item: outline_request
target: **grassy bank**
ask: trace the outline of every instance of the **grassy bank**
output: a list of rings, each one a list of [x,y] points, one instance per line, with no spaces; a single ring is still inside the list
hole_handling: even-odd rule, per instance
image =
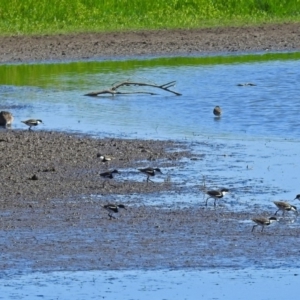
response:
[[[114,31],[140,29],[185,28],[197,28],[215,26],[240,25],[252,25],[261,23],[300,22],[300,0],[181,0],[67,0],[0,0],[0,35],[13,34],[47,34],[93,31]]]

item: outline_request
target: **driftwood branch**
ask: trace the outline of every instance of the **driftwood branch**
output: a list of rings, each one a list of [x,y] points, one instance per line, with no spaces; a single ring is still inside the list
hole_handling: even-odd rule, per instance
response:
[[[155,93],[143,91],[127,92],[117,91],[117,89],[122,87],[125,86],[136,86],[151,87],[161,89],[179,96],[183,95],[179,93],[169,89],[174,86],[175,86],[176,82],[177,81],[172,81],[165,84],[159,85],[149,83],[137,82],[129,81],[125,81],[117,84],[115,84],[109,89],[105,89],[100,91],[92,92],[86,94],[83,96],[88,96],[95,97],[99,95],[108,94],[112,95],[113,96],[119,94],[139,94],[158,95]]]

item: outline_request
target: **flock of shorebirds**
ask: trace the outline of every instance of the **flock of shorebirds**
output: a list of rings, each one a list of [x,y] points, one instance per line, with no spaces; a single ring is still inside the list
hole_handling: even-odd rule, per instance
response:
[[[7,111],[1,111],[0,114],[0,126],[2,126],[6,128],[11,126],[14,120],[13,114]],[[28,126],[29,126],[29,130],[31,130],[31,128],[40,124],[43,123],[42,120],[38,119],[27,119],[29,120],[22,121],[20,121]]]
[[[279,221],[275,216],[280,210],[282,213],[282,217],[284,217],[286,212],[293,212],[298,216],[298,212],[296,206],[290,204],[290,203],[283,201],[273,201],[277,209],[273,216],[268,218],[263,216],[259,216],[251,219],[255,224],[252,228],[252,233],[257,226],[262,226],[261,232],[263,232],[265,226],[268,226],[274,222]],[[216,201],[224,197],[229,191],[227,188],[223,188],[219,190],[212,190],[204,191],[205,194],[208,195],[205,202],[206,207],[209,199],[214,199],[214,206],[216,206]],[[112,215],[119,212],[119,209],[123,209],[127,210],[124,204],[107,204],[102,207],[109,212],[108,216],[111,218],[109,219],[116,218]],[[147,181],[149,180],[149,176],[155,176],[155,170],[157,170],[161,173],[160,169],[156,168],[157,169],[149,168],[143,169],[137,169],[148,176]],[[294,200],[300,200],[300,194],[297,194]],[[111,176],[107,178],[112,178]],[[108,173],[110,172],[105,172]]]
[[[258,225],[262,227],[261,232],[263,232],[265,226],[267,226],[279,220],[274,216],[280,211],[282,211],[282,217],[284,217],[286,212],[293,212],[298,215],[297,207],[285,201],[274,201],[273,203],[276,205],[277,209],[273,216],[268,218],[263,216],[259,216],[251,219],[255,224],[252,228],[252,233]],[[226,187],[218,190],[204,190],[204,192],[208,197],[206,198],[205,205],[206,207],[208,204],[208,200],[213,198],[214,202],[214,207],[216,207],[217,200],[223,198],[230,191]],[[127,210],[126,206],[122,204],[107,204],[102,207],[109,212],[108,215],[111,220],[115,218],[113,214],[119,213],[119,209],[123,209]],[[155,168],[147,167],[149,168],[137,169],[143,173],[147,176],[147,182],[151,181],[150,177],[154,176],[158,173],[163,174],[159,168]],[[113,174],[119,174],[118,170],[114,170],[105,172],[100,174],[101,177],[110,179],[113,178]],[[219,118],[222,113],[222,109],[217,105],[213,110],[214,115]],[[106,162],[111,160],[111,157],[106,156],[98,154],[102,162]],[[300,194],[297,194],[294,200],[300,200]]]
[[[252,233],[257,226],[261,226],[262,227],[261,232],[263,232],[265,226],[267,226],[279,220],[274,216],[280,211],[282,211],[282,216],[284,217],[286,212],[291,211],[298,215],[298,212],[296,206],[290,204],[290,203],[283,201],[273,201],[277,208],[277,211],[273,214],[275,215],[268,218],[263,216],[259,216],[254,218],[252,218],[252,220],[255,224],[252,228]],[[215,207],[216,205],[216,200],[222,198],[225,194],[229,192],[229,190],[224,188],[225,189],[208,191],[205,193],[209,195],[209,196],[206,200],[206,204],[207,206],[207,201],[210,197],[215,199],[214,204]],[[213,113],[216,117],[220,117],[222,113],[222,109],[218,106],[215,106],[214,110],[213,108]],[[300,194],[298,194],[294,200],[298,199],[299,201],[300,199]]]
[[[142,168],[138,169],[139,171],[147,176],[146,182],[152,181],[150,180],[150,176],[152,177],[156,175],[157,174],[163,174],[161,170],[158,168],[146,167],[148,168]],[[109,212],[108,217],[109,215],[110,219],[114,219],[113,213],[118,213],[120,208],[127,210],[127,208],[122,204],[117,204],[119,205],[113,204],[107,204],[102,207],[105,209]],[[101,177],[106,178],[112,179],[113,178],[113,174],[119,173],[118,170],[114,170],[105,172],[100,174]],[[100,156],[99,156],[103,162],[105,162],[111,160],[109,157],[106,157],[102,155]]]
[[[291,211],[298,215],[297,207],[285,201],[274,201],[274,203],[278,209],[274,214],[275,215],[268,218],[261,216],[252,218],[252,222],[256,223],[252,228],[252,233],[257,226],[262,226],[261,232],[263,232],[265,226],[268,226],[274,222],[279,220],[274,216],[280,211],[282,211],[282,216],[284,217],[286,212]],[[206,207],[209,199],[214,199],[214,206],[216,206],[216,201],[224,197],[230,190],[223,188],[219,190],[212,190],[204,191],[208,196],[206,199],[205,203]],[[0,126],[9,127],[12,123],[14,119],[13,115],[9,112],[5,111],[0,111]],[[122,204],[107,204],[102,207],[110,213],[108,215],[110,219],[115,218],[113,214],[119,213],[119,209],[128,209]],[[159,168],[153,168],[149,167],[147,168],[137,169],[147,176],[146,182],[152,181],[149,178],[154,176],[158,173],[163,174]],[[33,127],[43,123],[41,119],[28,119],[30,120],[20,121],[25,124],[29,127],[29,131]],[[114,174],[120,173],[115,168],[114,170],[100,173],[100,177],[112,179]],[[213,113],[216,117],[220,117],[222,113],[220,106],[214,106]],[[111,160],[111,157],[100,155],[99,156],[102,162],[106,162]],[[294,200],[300,200],[300,194],[297,194]]]
[[[298,212],[296,206],[290,204],[290,203],[283,201],[273,201],[273,202],[276,206],[278,208],[277,210],[274,214],[274,216],[269,217],[270,218],[259,216],[261,217],[256,217],[251,220],[256,223],[252,228],[252,232],[254,231],[255,227],[260,226],[262,227],[261,232],[263,232],[264,227],[269,225],[279,220],[275,217],[279,211],[282,211],[282,216],[284,217],[286,212],[292,211],[293,212],[297,215],[298,215]],[[300,200],[300,194],[297,194],[294,200]]]

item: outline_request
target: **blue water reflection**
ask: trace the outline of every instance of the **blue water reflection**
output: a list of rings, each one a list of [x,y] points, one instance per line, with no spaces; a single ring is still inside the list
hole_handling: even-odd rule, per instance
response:
[[[132,61],[129,67],[122,61],[110,71],[104,62],[85,62],[68,69],[68,65],[59,64],[59,70],[52,71],[53,65],[45,65],[36,71],[37,66],[29,65],[33,72],[28,80],[18,78],[17,86],[5,85],[0,88],[3,108],[18,104],[25,109],[11,109],[16,118],[14,128],[24,128],[20,120],[31,117],[38,117],[44,120],[46,130],[71,130],[102,135],[121,135],[144,138],[166,138],[179,139],[200,136],[215,136],[231,138],[266,137],[300,139],[298,113],[300,106],[300,59],[260,61],[249,63],[215,64],[207,65],[192,57],[186,65],[176,64],[177,58],[169,58],[169,65],[153,67],[148,61]],[[179,97],[157,90],[160,95],[152,96],[139,94],[97,98],[83,97],[85,93],[106,88],[112,84],[127,79],[138,81],[153,82],[160,84],[174,80],[178,81],[175,89],[184,95]],[[224,112],[221,119],[216,120],[211,112],[215,105],[220,105]],[[236,84],[249,82],[256,84],[256,86],[240,86]],[[10,66],[10,68],[18,68],[29,76],[20,66]],[[5,83],[15,84],[9,80],[4,80]],[[149,90],[144,87],[138,90]]]
[[[0,279],[1,291],[0,299],[43,299],[47,300],[54,299],[71,299],[75,300],[88,299],[119,299],[126,300],[179,299],[242,299],[270,299],[279,300],[284,299],[288,295],[289,299],[297,299],[298,295],[299,269],[287,269],[274,272],[274,269],[256,270],[247,268],[243,270],[206,270],[190,271],[186,270],[174,271],[163,270],[153,271],[109,271],[101,272],[97,271],[81,272],[56,272],[48,274],[37,273],[32,275],[22,276],[14,276],[4,279]]]

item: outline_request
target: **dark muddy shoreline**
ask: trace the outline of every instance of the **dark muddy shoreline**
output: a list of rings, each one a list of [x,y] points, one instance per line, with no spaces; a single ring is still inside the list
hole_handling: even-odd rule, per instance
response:
[[[155,185],[145,183],[146,177],[136,169],[150,166],[169,167],[177,165],[182,157],[190,157],[191,153],[184,144],[171,141],[104,139],[98,139],[86,136],[54,132],[30,131],[15,131],[9,130],[0,132],[0,165],[1,169],[0,178],[2,185],[0,200],[3,205],[8,208],[13,207],[26,201],[48,201],[48,199],[76,197],[80,195],[101,194],[101,195],[116,194],[149,193],[157,191],[173,189],[166,178],[161,178],[160,183]],[[121,173],[115,175],[113,179],[103,179],[99,174],[116,168]],[[100,154],[114,157],[111,161],[101,162]],[[138,179],[134,181],[129,178],[134,175]],[[12,204],[13,200],[17,202]]]
[[[286,24],[276,24],[264,25],[253,27],[236,27],[214,28],[194,29],[190,30],[180,29],[169,30],[147,31],[114,32],[106,33],[85,33],[66,35],[22,36],[0,37],[0,63],[21,62],[57,61],[91,59],[122,57],[144,56],[151,55],[173,55],[206,54],[265,51],[300,51],[300,24],[294,23],[288,23]]]

